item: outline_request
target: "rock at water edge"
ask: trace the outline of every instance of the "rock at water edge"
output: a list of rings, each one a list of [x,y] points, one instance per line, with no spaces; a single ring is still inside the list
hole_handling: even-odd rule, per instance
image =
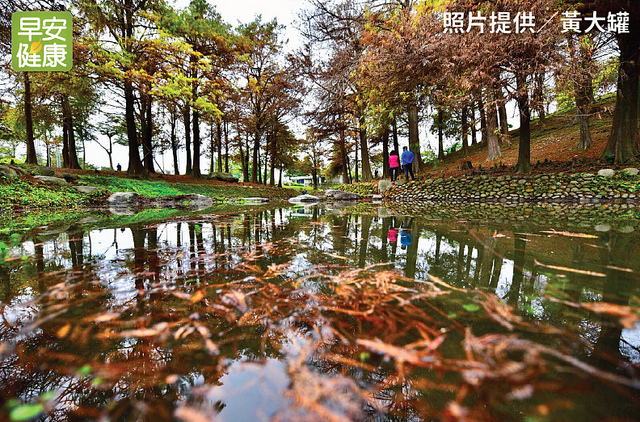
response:
[[[55,172],[52,168],[48,167],[37,167],[34,171],[35,174],[41,176],[48,176],[50,177],[55,176]]]
[[[207,196],[198,194],[188,194],[183,200],[188,202],[187,207],[191,209],[202,210],[211,207],[213,204],[213,199]]]
[[[613,177],[615,174],[615,170],[611,169],[603,169],[597,172],[599,176],[608,177]]]
[[[35,179],[45,182],[61,186],[68,185],[67,181],[61,178],[54,177],[48,176],[34,176]]]
[[[321,199],[320,198],[316,196],[305,194],[307,195],[300,195],[296,197],[292,198],[289,199],[289,202],[296,203],[302,203],[307,202],[305,203],[317,202]]]
[[[137,203],[139,199],[139,195],[134,192],[116,192],[109,197],[107,201],[113,207],[128,207],[132,205]]]
[[[379,194],[383,194],[392,184],[392,182],[388,180],[379,180],[378,183],[378,192]]]
[[[10,167],[4,165],[0,165],[0,176],[4,176],[6,178],[10,180],[17,178],[18,174],[15,170]]]
[[[240,180],[232,174],[230,173],[218,172],[214,172],[209,175],[209,178],[221,181],[236,183]]]
[[[92,186],[74,186],[74,190],[75,189],[79,192],[85,194],[93,194],[98,192],[102,189]]]

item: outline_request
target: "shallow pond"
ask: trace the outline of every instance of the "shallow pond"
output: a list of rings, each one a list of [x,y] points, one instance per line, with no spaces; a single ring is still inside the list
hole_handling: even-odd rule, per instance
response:
[[[632,209],[604,219],[607,207],[588,209],[585,218],[557,218],[572,211],[526,212],[512,208],[481,210],[463,206],[442,212],[396,209],[360,204],[353,207],[248,208],[196,214],[165,212],[123,218],[105,213],[78,215],[42,226],[11,224],[0,233],[0,419],[93,420],[275,421],[410,420],[636,420],[640,411],[640,293],[640,222]]]

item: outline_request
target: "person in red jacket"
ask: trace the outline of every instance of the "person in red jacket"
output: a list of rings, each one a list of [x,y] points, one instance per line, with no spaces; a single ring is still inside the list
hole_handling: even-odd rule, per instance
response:
[[[398,153],[394,150],[390,152],[389,159],[389,165],[391,173],[391,181],[394,182],[399,177],[400,163],[400,159]]]

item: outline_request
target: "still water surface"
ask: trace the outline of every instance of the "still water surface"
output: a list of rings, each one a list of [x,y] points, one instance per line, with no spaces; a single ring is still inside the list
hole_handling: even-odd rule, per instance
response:
[[[219,421],[288,420],[636,420],[640,411],[640,328],[639,317],[640,222],[630,219],[605,225],[558,223],[553,220],[500,220],[434,218],[425,212],[408,215],[363,205],[343,210],[326,207],[245,209],[230,213],[175,216],[161,221],[91,219],[12,233],[4,229],[0,279],[0,401],[0,419],[17,418],[22,411],[49,420],[215,420]]]

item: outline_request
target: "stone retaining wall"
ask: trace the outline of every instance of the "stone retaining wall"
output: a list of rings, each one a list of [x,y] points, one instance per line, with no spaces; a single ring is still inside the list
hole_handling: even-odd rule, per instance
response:
[[[394,215],[407,216],[418,216],[426,220],[461,221],[475,221],[487,223],[506,229],[524,225],[530,230],[537,226],[546,228],[555,227],[582,229],[581,231],[601,232],[616,231],[623,233],[628,233],[640,229],[640,208],[632,204],[571,204],[527,203],[473,202],[463,204],[444,204],[440,202],[407,203],[401,202],[388,202],[378,212],[385,213],[381,217]]]
[[[393,185],[384,192],[384,199],[393,201],[409,203],[416,203],[428,201],[465,202],[524,202],[547,203],[596,203],[607,202],[640,204],[640,177],[623,171],[605,176],[588,173],[565,173],[524,176],[511,175],[493,176],[481,175],[446,179],[442,178],[414,181],[401,185]]]

